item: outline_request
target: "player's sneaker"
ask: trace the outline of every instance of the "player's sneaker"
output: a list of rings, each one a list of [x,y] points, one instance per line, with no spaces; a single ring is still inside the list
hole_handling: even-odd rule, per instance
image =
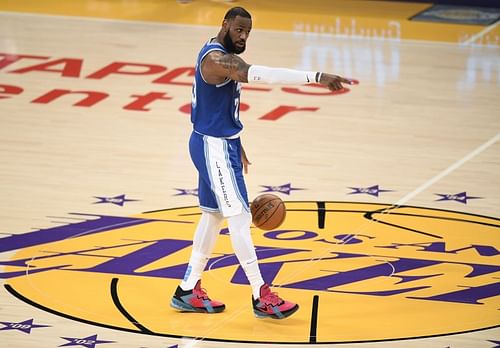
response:
[[[214,301],[209,298],[205,290],[206,289],[201,288],[201,280],[198,280],[194,288],[195,289],[185,291],[179,285],[177,288],[174,295],[171,300],[170,306],[178,310],[182,311],[193,312],[216,313],[221,312],[225,309],[225,305],[218,301]]]
[[[260,289],[260,296],[257,300],[252,297],[253,307],[254,313],[256,317],[261,318],[269,317],[275,319],[282,319],[287,317],[291,315],[297,311],[299,307],[298,304],[288,301],[281,299],[275,292],[271,292],[271,290],[268,284],[263,284]]]

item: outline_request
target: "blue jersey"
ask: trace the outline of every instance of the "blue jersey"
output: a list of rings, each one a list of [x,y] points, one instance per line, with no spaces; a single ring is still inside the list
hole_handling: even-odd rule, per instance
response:
[[[230,137],[235,135],[241,131],[243,126],[239,119],[239,111],[241,84],[233,80],[229,79],[220,84],[215,85],[206,83],[201,73],[201,63],[208,53],[215,51],[221,51],[227,54],[226,50],[220,43],[208,41],[202,48],[198,56],[195,69],[195,77],[192,92],[192,101],[191,120],[195,132],[214,137]]]

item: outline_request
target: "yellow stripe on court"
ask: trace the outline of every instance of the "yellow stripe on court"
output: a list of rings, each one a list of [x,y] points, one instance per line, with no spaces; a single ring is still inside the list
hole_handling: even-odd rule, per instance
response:
[[[136,0],[123,1],[103,0],[74,0],[70,1],[48,0],[43,1],[33,0],[20,1],[12,0],[0,0],[0,11],[6,11],[58,15],[145,21],[180,24],[218,26],[226,10],[233,6],[243,6],[252,13],[255,28],[296,32],[308,35],[332,35],[350,37],[358,37],[423,40],[457,43],[471,43],[493,45],[500,45],[500,30],[497,26],[483,36],[479,35],[486,27],[478,25],[464,25],[410,21],[411,17],[431,6],[431,3],[408,3],[381,1],[353,0],[311,0],[307,1],[293,0],[286,1],[246,0],[235,1],[195,0],[185,3],[169,0],[144,1]],[[476,40],[470,42],[471,37]]]

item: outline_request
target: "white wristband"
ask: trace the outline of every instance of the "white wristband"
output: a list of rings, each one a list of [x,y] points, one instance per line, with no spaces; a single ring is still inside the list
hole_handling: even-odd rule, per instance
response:
[[[303,71],[284,68],[276,68],[257,65],[251,65],[248,71],[248,84],[255,84],[263,83],[272,84],[298,84],[315,83],[319,82],[319,78],[321,73],[309,71]]]

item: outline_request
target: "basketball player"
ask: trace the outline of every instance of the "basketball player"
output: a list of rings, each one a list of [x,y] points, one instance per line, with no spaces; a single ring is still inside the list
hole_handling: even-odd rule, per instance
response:
[[[251,15],[242,7],[234,7],[227,12],[217,37],[210,39],[203,47],[198,55],[193,86],[191,120],[194,128],[189,143],[190,155],[199,174],[199,201],[202,214],[194,236],[192,252],[184,278],[171,300],[171,306],[179,310],[211,313],[224,311],[225,305],[221,302],[210,299],[201,285],[201,274],[205,268],[219,234],[222,221],[227,218],[232,246],[252,288],[252,299],[253,311],[257,317],[286,318],[298,310],[298,304],[282,299],[265,284],[261,275],[253,242],[250,235],[251,215],[249,211],[247,192],[242,171],[247,172],[248,161],[239,138],[243,126],[239,119],[239,108],[241,83],[300,84],[319,83],[334,91],[344,89],[342,83],[350,84],[354,81],[334,75],[318,72],[286,69],[247,64],[237,55],[244,52],[252,25]]]

